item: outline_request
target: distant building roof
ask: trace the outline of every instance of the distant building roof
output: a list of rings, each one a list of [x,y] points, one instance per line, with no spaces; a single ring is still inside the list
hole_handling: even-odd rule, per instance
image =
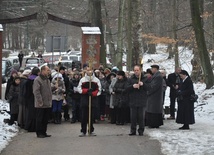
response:
[[[81,28],[83,32],[83,34],[101,34],[99,27],[81,27]]]

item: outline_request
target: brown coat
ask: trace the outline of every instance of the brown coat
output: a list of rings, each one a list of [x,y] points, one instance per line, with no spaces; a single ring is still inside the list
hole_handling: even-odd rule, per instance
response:
[[[35,108],[51,108],[52,106],[52,95],[51,86],[50,82],[48,78],[42,75],[39,76],[35,78],[37,79],[34,80],[33,87],[33,92],[35,99]]]

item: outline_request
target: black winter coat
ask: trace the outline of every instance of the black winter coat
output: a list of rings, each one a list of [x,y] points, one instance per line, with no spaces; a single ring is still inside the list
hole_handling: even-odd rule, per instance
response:
[[[167,84],[170,88],[170,95],[168,95],[172,98],[176,98],[176,91],[175,86],[179,84],[181,80],[179,75],[175,73],[172,73],[168,75]]]
[[[36,117],[36,109],[34,104],[35,100],[34,101],[33,87],[34,79],[38,76],[34,75],[29,75],[31,76],[27,79],[26,86],[26,90],[24,94],[24,97],[27,98],[26,103],[25,101],[26,105],[26,116],[25,129],[29,131],[35,131],[36,129],[36,121],[35,123]]]
[[[9,98],[8,94],[11,86],[14,80],[13,76],[12,76],[8,79],[5,92],[5,99],[8,100]]]
[[[80,79],[72,79],[70,80],[69,91],[69,95],[72,99],[76,100],[80,100],[81,96],[79,93],[80,92],[75,92],[74,89],[75,86],[77,89]]]
[[[114,86],[113,89],[114,94],[115,92],[113,100],[113,106],[117,107],[121,108],[119,107],[124,107],[128,106],[128,97],[126,92],[125,91],[127,87],[128,82],[127,78],[123,78],[125,79],[117,79],[117,81]]]
[[[188,77],[185,81],[180,84],[179,89],[180,92],[178,96],[178,109],[177,114],[176,123],[187,124],[193,124],[195,123],[194,112],[194,102],[190,100],[191,93],[192,94],[194,94],[194,91],[193,84],[190,77]]]
[[[134,75],[128,80],[128,87],[126,89],[127,92],[129,97],[129,105],[131,108],[134,107],[146,107],[147,97],[146,91],[145,90],[142,86],[138,89],[133,88],[133,84],[137,84],[139,81],[139,78]],[[140,81],[145,82],[146,80],[146,78],[142,76],[141,75],[141,79]]]
[[[11,86],[8,94],[8,97],[10,105],[10,114],[18,114],[19,108],[18,101],[18,97],[20,90],[20,86],[15,83],[15,81],[14,81]]]

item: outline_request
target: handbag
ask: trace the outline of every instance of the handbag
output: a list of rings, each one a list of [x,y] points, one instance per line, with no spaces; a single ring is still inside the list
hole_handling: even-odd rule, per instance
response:
[[[196,102],[197,102],[198,98],[198,95],[196,94],[192,94],[190,98],[191,101]]]

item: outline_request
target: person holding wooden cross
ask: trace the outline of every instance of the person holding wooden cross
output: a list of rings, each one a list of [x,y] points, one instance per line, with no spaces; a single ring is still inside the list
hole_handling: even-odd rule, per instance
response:
[[[98,103],[98,97],[101,93],[101,84],[99,79],[95,77],[91,68],[89,67],[87,67],[85,76],[81,79],[78,85],[77,89],[78,91],[81,95],[80,107],[81,109],[81,119],[82,117],[81,126],[81,134],[78,136],[83,137],[86,135],[87,129],[87,122],[88,124],[88,132],[89,136],[93,136],[96,135],[92,132],[94,132],[93,122],[94,114],[94,110],[96,106]]]

